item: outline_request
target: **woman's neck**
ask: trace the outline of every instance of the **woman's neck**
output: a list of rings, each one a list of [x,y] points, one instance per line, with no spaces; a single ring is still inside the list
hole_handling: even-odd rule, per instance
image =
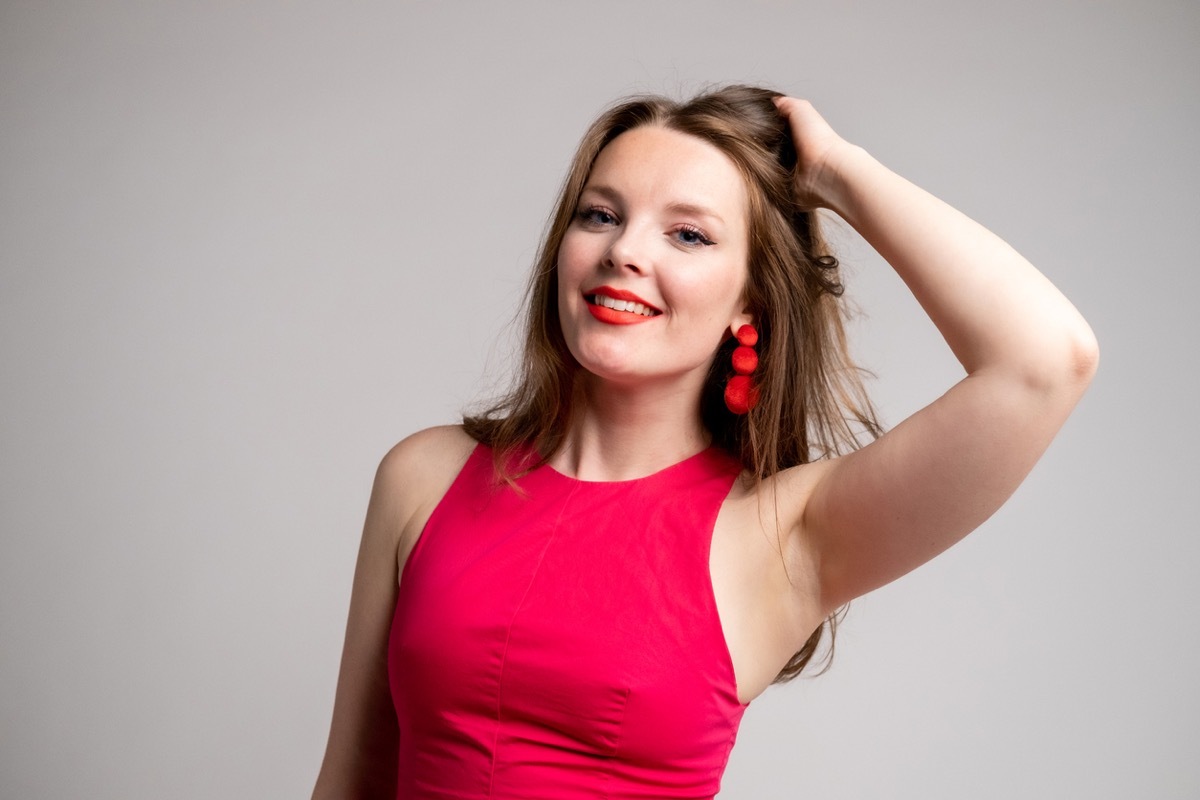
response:
[[[576,384],[570,428],[562,447],[549,462],[558,471],[582,480],[599,481],[629,480],[646,476],[679,462],[707,447],[712,439],[701,423],[698,399],[691,387],[616,386],[594,379],[584,379]]]

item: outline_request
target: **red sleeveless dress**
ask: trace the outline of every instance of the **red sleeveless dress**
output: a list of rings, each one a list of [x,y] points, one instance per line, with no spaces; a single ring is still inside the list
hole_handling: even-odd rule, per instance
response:
[[[579,482],[544,465],[517,481],[520,493],[494,480],[491,449],[479,445],[431,517],[403,568],[389,645],[389,680],[399,724],[398,800],[576,800],[580,798],[711,798],[716,794],[746,706],[738,702],[734,671],[716,609],[708,563],[716,516],[741,467],[714,447],[645,478],[618,482]]]

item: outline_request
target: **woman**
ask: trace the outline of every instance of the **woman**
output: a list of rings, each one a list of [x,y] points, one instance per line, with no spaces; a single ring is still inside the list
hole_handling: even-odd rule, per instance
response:
[[[680,104],[657,98],[631,100],[603,115],[585,136],[566,183],[532,281],[524,376],[505,403],[461,426],[422,431],[397,445],[380,464],[362,539],[330,739],[314,797],[713,797],[746,705],[774,682],[794,677],[812,657],[822,630],[847,602],[929,561],[980,524],[1015,490],[1077,402],[1095,369],[1098,349],[1087,323],[1048,281],[1001,240],[842,140],[808,103],[761,89],[732,86]],[[912,291],[967,372],[946,394],[881,437],[844,345],[837,262],[826,250],[814,209],[837,212],[885,257]]]

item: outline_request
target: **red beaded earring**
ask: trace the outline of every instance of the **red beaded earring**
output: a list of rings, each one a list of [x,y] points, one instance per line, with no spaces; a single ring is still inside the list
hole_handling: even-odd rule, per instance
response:
[[[732,365],[736,374],[728,380],[724,395],[725,404],[731,412],[738,415],[743,415],[756,406],[759,399],[759,387],[755,385],[750,376],[758,365],[758,356],[753,347],[758,342],[758,332],[752,325],[746,324],[738,328],[735,335],[739,345],[732,353]]]

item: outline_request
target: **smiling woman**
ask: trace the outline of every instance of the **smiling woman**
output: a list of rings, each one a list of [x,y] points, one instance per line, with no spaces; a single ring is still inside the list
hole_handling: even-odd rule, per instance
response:
[[[313,797],[481,798],[714,797],[746,706],[769,686],[804,670],[843,604],[933,558],[979,525],[1019,484],[1077,402],[1096,367],[1096,344],[1085,321],[1050,283],[1001,240],[842,140],[807,103],[753,87],[730,87],[680,103],[654,97],[625,101],[601,116],[586,134],[572,166],[532,277],[523,367],[513,391],[494,408],[454,426],[418,432],[394,447],[380,465],[364,529],[329,743]],[[839,267],[820,234],[816,210],[837,212],[883,255],[907,284],[964,368],[965,377],[930,405],[882,436],[844,343]]]
[[[680,417],[689,417],[719,344],[731,331],[753,320],[744,308],[743,293],[747,275],[747,207],[745,183],[735,165],[720,150],[701,140],[657,125],[629,130],[598,155],[578,202],[578,210],[565,232],[558,250],[558,313],[567,348],[583,370],[579,376],[597,391],[614,382],[639,381],[644,387],[653,382],[676,395]],[[634,331],[622,326],[630,323],[645,323]],[[669,385],[655,378],[670,376]]]

